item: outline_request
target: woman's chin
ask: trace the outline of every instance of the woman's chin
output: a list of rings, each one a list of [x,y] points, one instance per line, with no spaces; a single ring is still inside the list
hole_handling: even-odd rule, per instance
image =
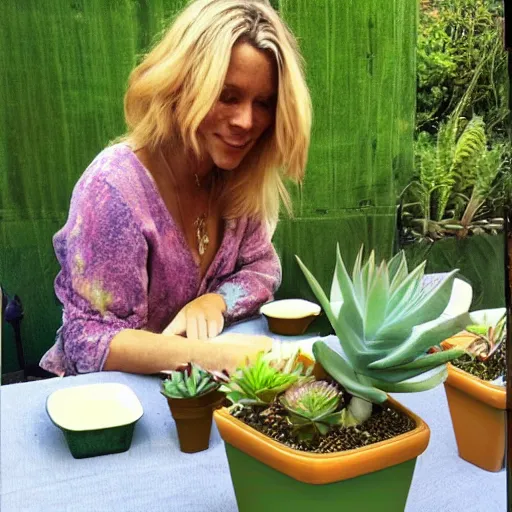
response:
[[[240,164],[242,160],[243,159],[224,158],[220,158],[218,159],[214,159],[214,162],[217,168],[227,171],[232,171],[236,169]]]

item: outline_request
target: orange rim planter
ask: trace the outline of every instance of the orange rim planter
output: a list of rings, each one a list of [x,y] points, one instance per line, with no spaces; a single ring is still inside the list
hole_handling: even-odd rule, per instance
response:
[[[331,506],[341,506],[345,510],[368,510],[393,511],[404,509],[417,457],[427,448],[430,436],[430,429],[420,418],[390,397],[388,404],[405,413],[415,421],[416,426],[414,430],[385,441],[360,448],[336,453],[319,454],[295,450],[268,437],[230,415],[225,407],[214,412],[215,422],[224,441],[239,510],[243,512],[261,511],[263,506],[266,512],[288,510],[299,512],[311,510],[311,504],[317,501],[325,508]]]
[[[487,471],[496,472],[503,468],[505,453],[505,444],[506,392],[505,387],[492,384],[453,366],[448,363],[448,377],[444,384],[459,453],[461,458]]]

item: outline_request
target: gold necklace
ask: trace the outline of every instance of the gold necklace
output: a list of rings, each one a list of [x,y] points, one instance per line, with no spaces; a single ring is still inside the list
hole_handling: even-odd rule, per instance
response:
[[[196,238],[198,252],[201,258],[206,251],[209,243],[210,242],[207,229],[207,221],[209,216],[211,196],[212,196],[213,182],[212,182],[209,193],[208,200],[207,212],[200,215],[194,220],[194,226],[196,229]],[[170,166],[164,156],[160,148],[160,156],[164,163],[168,174],[172,181],[176,191],[176,198],[181,221],[186,239],[185,226],[178,187],[173,173]],[[198,174],[194,173],[195,182],[198,189],[201,189],[201,183]]]

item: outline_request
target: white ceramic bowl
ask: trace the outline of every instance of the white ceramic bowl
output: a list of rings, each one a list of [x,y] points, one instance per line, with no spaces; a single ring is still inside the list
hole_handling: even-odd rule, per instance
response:
[[[302,299],[284,299],[271,302],[264,305],[260,308],[260,313],[267,318],[269,329],[276,334],[289,335],[298,335],[303,334],[314,319],[320,314],[321,310],[320,306],[312,302]]]
[[[61,389],[54,392],[47,398],[46,407],[49,416],[53,423],[62,430],[67,441],[72,455],[76,458],[80,458],[126,451],[130,447],[135,424],[143,415],[142,405],[133,391],[126,385],[115,383],[101,383]]]

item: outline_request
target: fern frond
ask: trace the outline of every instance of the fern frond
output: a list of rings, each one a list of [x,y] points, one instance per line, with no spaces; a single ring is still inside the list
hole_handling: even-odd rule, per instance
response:
[[[474,193],[478,196],[483,198],[487,197],[494,181],[503,165],[504,159],[504,149],[503,145],[498,145],[484,153],[479,163],[477,175],[474,187]]]
[[[452,117],[440,124],[437,140],[437,162],[438,170],[445,174],[451,168],[457,137],[459,118]]]
[[[480,160],[477,171],[477,175],[470,199],[465,210],[461,220],[461,224],[466,227],[470,224],[475,215],[485,202],[486,198],[488,197],[494,182],[504,164],[505,149],[503,145],[498,145],[484,153]]]
[[[474,185],[478,177],[478,166],[480,160],[486,151],[487,140],[485,132],[485,123],[481,117],[476,116],[471,119],[458,139],[455,148],[452,165],[452,171],[455,177],[456,183],[456,190],[461,191],[466,189]]]

